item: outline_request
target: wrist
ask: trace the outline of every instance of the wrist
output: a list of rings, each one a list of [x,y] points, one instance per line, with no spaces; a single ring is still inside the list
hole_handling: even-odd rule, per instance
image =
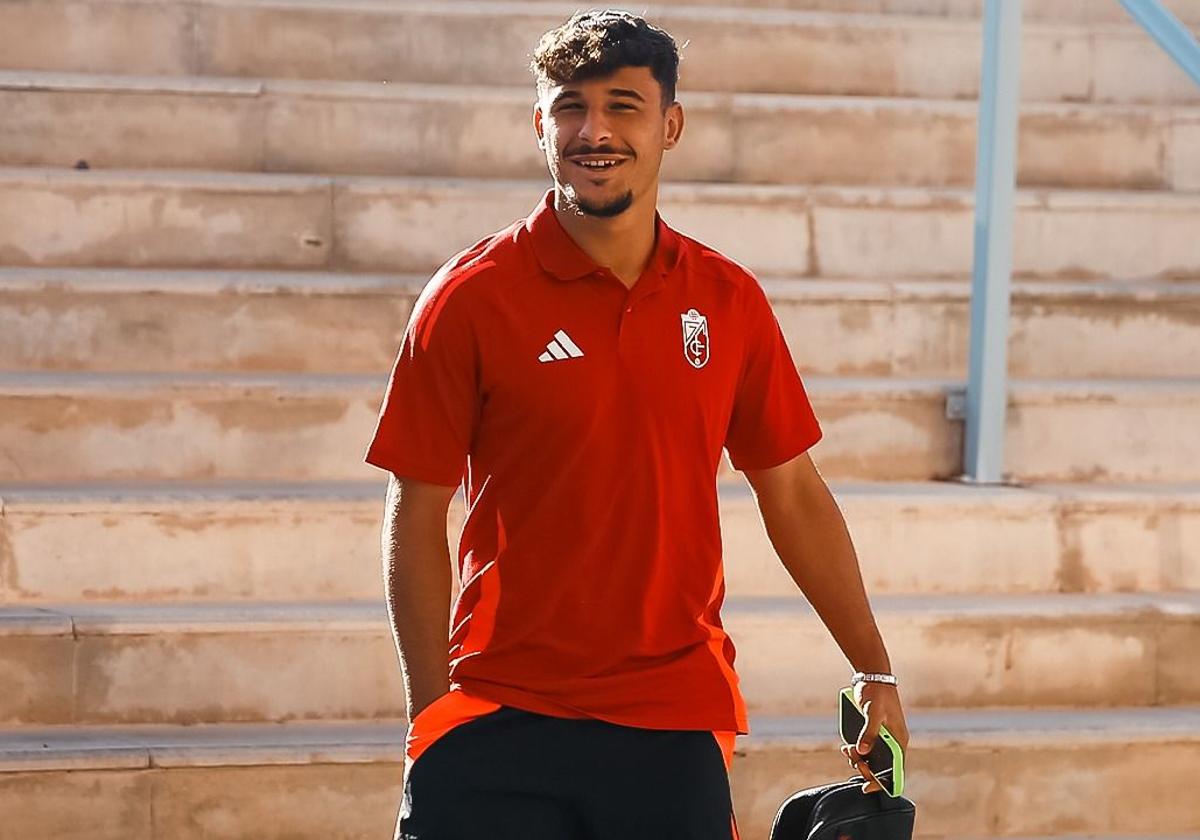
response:
[[[877,636],[874,643],[854,651],[852,655],[847,655],[847,663],[854,672],[879,673],[893,673],[891,659],[881,637]]]

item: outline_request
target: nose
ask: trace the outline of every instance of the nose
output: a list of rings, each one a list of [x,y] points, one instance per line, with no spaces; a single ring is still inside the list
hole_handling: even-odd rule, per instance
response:
[[[611,138],[611,131],[604,118],[603,109],[589,109],[579,130],[578,138],[593,147]]]

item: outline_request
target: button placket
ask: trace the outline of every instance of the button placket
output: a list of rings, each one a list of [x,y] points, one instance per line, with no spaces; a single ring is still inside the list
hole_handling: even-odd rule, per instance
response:
[[[619,314],[618,321],[619,325],[618,344],[618,353],[623,352],[623,348],[627,332],[625,328],[628,320],[633,312],[632,298],[632,294],[627,294],[619,310]]]

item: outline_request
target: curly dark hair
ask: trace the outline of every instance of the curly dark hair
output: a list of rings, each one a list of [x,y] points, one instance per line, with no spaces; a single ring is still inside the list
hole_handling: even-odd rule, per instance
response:
[[[536,79],[539,97],[552,85],[570,84],[607,76],[624,67],[648,67],[662,89],[661,107],[664,112],[675,100],[680,54],[676,43],[667,32],[650,24],[640,16],[624,11],[608,9],[577,12],[564,24],[542,35],[529,66]]]

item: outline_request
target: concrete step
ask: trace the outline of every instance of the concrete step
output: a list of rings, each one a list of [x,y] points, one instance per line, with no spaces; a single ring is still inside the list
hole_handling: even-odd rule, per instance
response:
[[[0,487],[0,604],[31,606],[54,602],[178,602],[378,599],[383,595],[378,548],[383,486],[376,481],[305,484],[180,484]],[[980,487],[948,483],[890,484],[835,482],[831,486],[849,526],[868,591],[873,594],[1035,594],[1039,593],[1200,590],[1200,485]],[[727,591],[731,597],[792,597],[798,590],[771,546],[747,484],[733,479],[719,486]],[[461,496],[452,505],[448,525],[449,544],[456,547],[464,513]]]
[[[335,840],[389,836],[399,809],[404,722],[383,719],[377,722],[27,728],[0,732],[0,805],[9,816],[0,832],[4,840],[58,840],[87,823],[92,840],[150,840],[164,836],[186,840],[296,839]],[[1200,808],[1193,796],[1157,796],[1156,792],[1200,771],[1200,708],[1045,711],[913,712],[907,716],[912,734],[906,791],[919,806],[915,837],[1086,840],[1084,835],[1109,840],[1185,840],[1200,831]],[[749,735],[738,737],[731,775],[735,811],[743,838],[766,838],[778,806],[795,791],[849,776],[833,735],[833,713],[816,716],[779,718],[752,716]],[[1045,779],[1069,776],[1072,784],[1050,787]]]
[[[282,371],[328,373],[382,373],[390,370],[413,304],[429,276],[265,271],[0,268],[0,368],[11,370],[122,371]],[[1171,296],[1175,284],[1165,284],[1164,294]]]
[[[389,371],[413,302],[428,278],[423,275],[371,275],[336,273],[0,268],[0,367],[15,370],[194,372],[280,371],[324,373],[379,373]],[[1016,378],[1200,377],[1200,282],[1020,281],[1013,283],[1008,373]],[[966,378],[970,284],[964,280],[859,281],[793,277],[762,280],[799,368],[806,375]]]
[[[324,2],[150,3],[73,0],[10,0],[0,7],[0,67],[11,69],[157,75],[193,75],[532,86],[527,59],[544,32],[564,22],[577,8],[564,3],[506,2]],[[707,8],[668,6],[648,10],[652,22],[665,28],[684,49],[680,70],[683,89],[949,98],[971,98],[978,92],[981,30],[976,20],[759,9],[727,5]],[[1030,23],[1024,30],[1020,93],[1030,101],[1200,102],[1200,91],[1141,30],[1131,25],[1078,25]],[[128,50],[130,42],[152,45],[143,50]]]
[[[38,607],[0,607],[0,669],[9,676],[10,689],[0,699],[0,725],[87,723],[186,723],[404,716],[404,685],[381,597],[371,601],[265,603],[105,604],[48,604]],[[916,708],[1039,706],[1090,707],[1200,703],[1200,678],[1194,668],[1194,650],[1200,642],[1200,591],[1163,594],[1065,594],[1026,596],[876,596],[871,600],[896,672],[904,677],[906,702]],[[721,615],[737,651],[736,666],[748,705],[755,712],[771,714],[818,713],[832,706],[836,687],[848,679],[848,664],[822,623],[798,592],[787,598],[727,598]]]
[[[927,15],[937,17],[977,18],[981,16],[984,0],[754,0],[745,4],[751,7],[868,14]],[[1023,21],[1048,21],[1081,24],[1117,24],[1134,25],[1131,17],[1118,4],[1091,0],[1022,0]],[[1163,4],[1185,23],[1200,23],[1200,3],[1195,0],[1168,0]],[[728,0],[660,0],[659,6],[681,5],[688,6],[726,6]]]
[[[1200,767],[1200,709],[1160,709],[975,711],[907,714],[912,736],[907,758],[906,794],[918,804],[916,836],[949,838],[1042,836],[1067,840],[1073,835],[1094,833],[1110,840],[1120,840],[1120,835],[1171,840],[1163,835],[1194,838],[1200,831],[1200,802],[1187,796],[1163,797],[1154,792],[1168,786],[1173,775]],[[739,737],[731,777],[743,837],[766,838],[777,806],[795,791],[845,777],[840,755],[828,757],[834,741],[824,734],[832,726],[833,710],[821,724],[802,724],[799,719],[761,717],[751,720],[751,735]],[[1071,779],[1071,784],[1057,785],[1056,779]]]
[[[1012,284],[1007,368],[1012,378],[1091,378],[1190,377],[1200,375],[1200,283],[1174,282],[1017,281]],[[763,281],[799,369],[805,374],[967,378],[970,325],[970,282],[953,280],[865,281],[773,277]]]
[[[0,168],[0,261],[9,266],[34,266],[343,269],[362,271],[430,272],[481,237],[527,216],[549,184],[530,181],[344,177],[189,172],[91,171]],[[972,262],[973,198],[967,189],[883,188],[694,184],[665,184],[660,191],[662,213],[674,226],[763,275],[879,278],[969,276]],[[1019,191],[1016,201],[1014,270],[1017,275],[1053,279],[1200,278],[1200,195],[1154,192]]]
[[[6,133],[0,137],[0,165],[70,167],[83,159],[93,168],[163,168],[477,178],[545,178],[545,154],[534,144],[528,86],[512,87],[196,78],[102,76],[0,71],[0,107],[6,114]],[[688,115],[686,141],[663,160],[665,181],[863,185],[969,186],[975,181],[976,104],[968,101],[714,93],[684,90],[679,95]],[[1072,104],[1026,104],[1022,114],[1018,180],[1022,185],[1076,188],[1193,190],[1200,188],[1200,163],[1190,151],[1200,139],[1200,109]],[[433,102],[438,110],[439,132],[428,132],[427,115]],[[474,130],[485,119],[492,131]]]
[[[0,373],[0,437],[6,441],[0,472],[1,482],[58,482],[110,480],[342,480],[379,476],[362,458],[375,425],[386,378],[344,375]],[[1200,478],[1200,443],[1191,432],[1200,421],[1200,383],[1193,379],[1163,380],[1011,380],[1005,446],[1007,473],[1021,481],[1194,481]],[[961,413],[963,385],[955,381],[808,377],[806,384],[826,435],[812,453],[828,479],[919,480],[954,478],[962,474],[962,420],[946,419]]]

